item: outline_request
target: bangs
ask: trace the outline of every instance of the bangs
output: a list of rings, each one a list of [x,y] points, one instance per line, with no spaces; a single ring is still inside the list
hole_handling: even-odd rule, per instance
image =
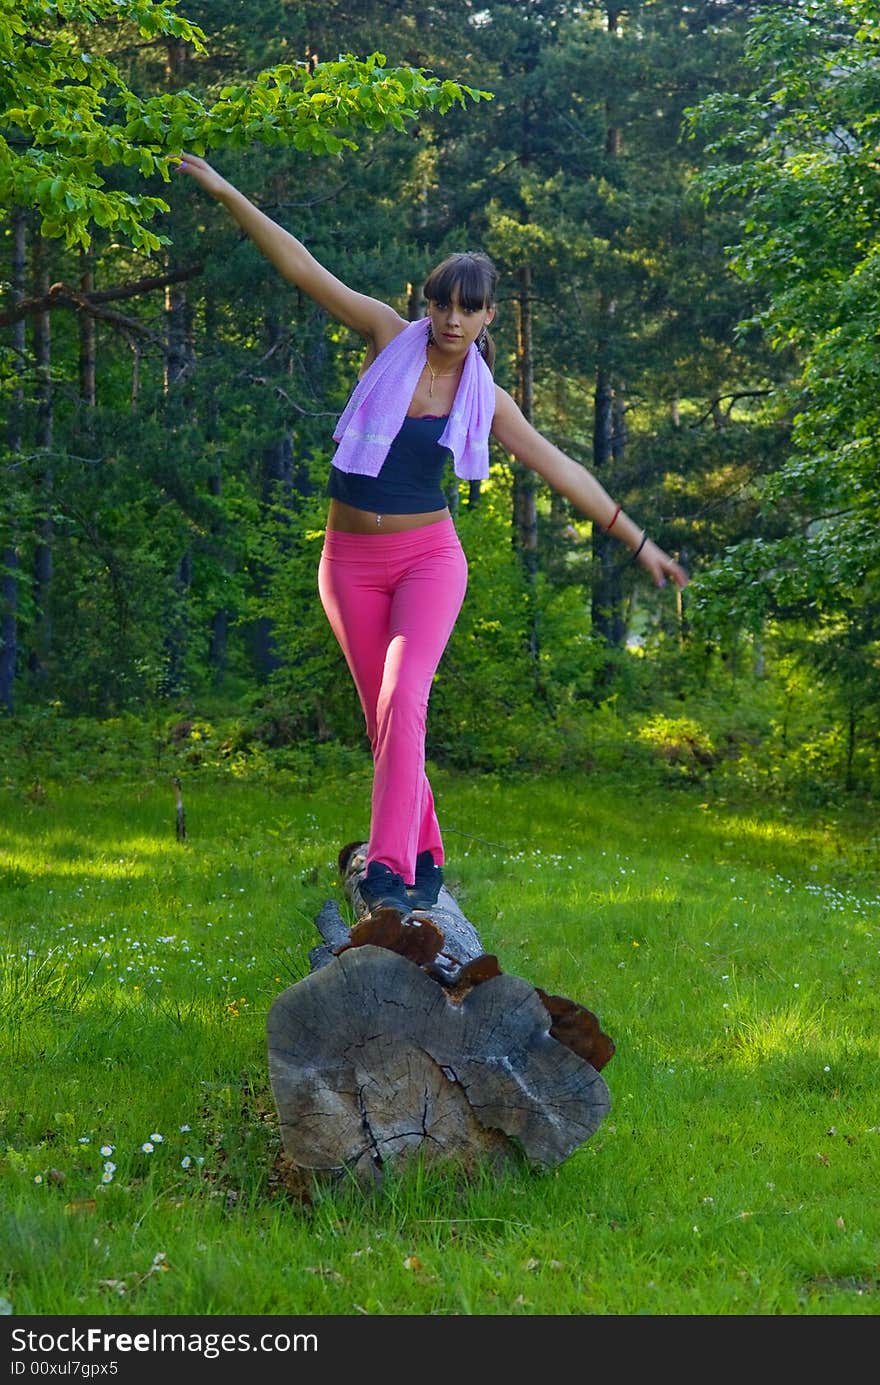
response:
[[[423,287],[423,293],[426,300],[440,304],[450,303],[456,290],[461,307],[469,311],[478,311],[493,304],[494,276],[488,269],[486,265],[471,255],[461,255],[448,258],[430,274]]]

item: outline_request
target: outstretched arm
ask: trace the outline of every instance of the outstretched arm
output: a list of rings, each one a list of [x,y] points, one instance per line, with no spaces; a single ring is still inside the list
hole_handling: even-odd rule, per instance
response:
[[[379,351],[407,324],[388,304],[350,288],[321,265],[299,240],[260,210],[243,194],[219,174],[202,157],[187,153],[182,156],[177,172],[193,179],[207,192],[220,202],[282,276],[311,297],[332,316],[360,334]]]
[[[604,528],[611,528],[612,533],[626,545],[658,586],[663,586],[669,577],[682,589],[689,581],[685,570],[651,540],[616,504],[593,474],[551,443],[528,422],[510,395],[496,386],[496,409],[492,429],[494,435],[521,463],[537,473],[555,490],[567,498],[586,516]]]

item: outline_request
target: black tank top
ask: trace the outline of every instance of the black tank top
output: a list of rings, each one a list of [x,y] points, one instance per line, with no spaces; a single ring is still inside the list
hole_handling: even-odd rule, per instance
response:
[[[379,514],[414,514],[431,512],[445,508],[447,503],[442,487],[443,473],[452,454],[448,448],[439,446],[439,439],[446,425],[447,417],[407,416],[392,443],[377,477],[344,472],[331,465],[327,489],[328,495],[353,507]]]

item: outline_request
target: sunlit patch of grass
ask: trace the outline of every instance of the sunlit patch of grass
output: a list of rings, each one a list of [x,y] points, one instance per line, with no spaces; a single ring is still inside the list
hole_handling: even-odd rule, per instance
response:
[[[70,974],[59,954],[51,949],[41,956],[32,950],[18,957],[7,949],[0,958],[0,1023],[5,1022],[17,1030],[26,1023],[30,1023],[43,1013],[77,1008],[90,978]]]
[[[114,859],[99,855],[97,859],[89,848],[87,830],[82,835],[64,834],[48,834],[38,837],[4,833],[3,871],[15,872],[20,884],[46,877],[95,879],[99,878],[122,879],[142,877],[149,873],[151,860],[155,862],[165,854],[167,847],[155,838],[126,839],[126,847],[132,853],[131,857]],[[87,853],[84,860],[80,853]]]
[[[731,1050],[744,1065],[754,1067],[794,1052],[814,1054],[819,1047],[827,1052],[827,1024],[821,1010],[808,1014],[796,1005],[788,1005],[774,1012],[747,1019],[740,1018],[735,1023],[729,1038]]]
[[[819,835],[800,824],[782,820],[764,820],[754,819],[737,819],[735,823],[727,819],[721,826],[723,830],[734,832],[736,839],[772,845],[779,843],[804,847],[818,844]]]

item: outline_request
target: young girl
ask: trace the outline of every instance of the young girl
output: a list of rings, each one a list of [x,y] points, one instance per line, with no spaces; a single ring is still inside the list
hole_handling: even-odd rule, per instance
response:
[[[323,267],[300,241],[264,214],[199,156],[185,154],[178,168],[216,198],[281,274],[367,342],[362,372],[335,430],[326,533],[318,575],[320,598],[360,696],[373,757],[374,771],[366,871],[359,889],[369,909],[388,904],[405,912],[435,904],[442,884],[443,844],[425,766],[426,713],[433,678],[461,607],[467,585],[467,565],[440,483],[450,451],[458,477],[477,479],[488,476],[490,435],[595,523],[616,535],[660,587],[670,578],[683,588],[687,574],[626,515],[589,471],[559,450],[527,421],[511,396],[492,380],[494,348],[487,330],[494,319],[497,274],[489,258],[480,253],[452,254],[430,273],[423,287],[428,316],[410,324],[387,304],[352,289]]]

